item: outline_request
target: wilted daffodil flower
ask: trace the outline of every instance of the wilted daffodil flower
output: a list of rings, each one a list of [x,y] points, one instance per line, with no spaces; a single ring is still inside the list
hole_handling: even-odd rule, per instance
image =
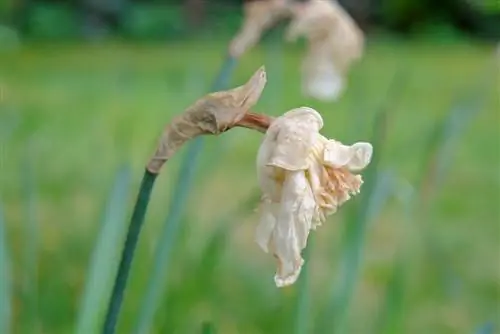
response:
[[[263,33],[275,24],[289,15],[289,0],[245,0],[243,4],[244,16],[242,24],[240,29],[236,35],[232,40],[229,47],[229,54],[233,57],[237,58],[258,43]]]
[[[287,30],[286,37],[288,41],[293,41],[302,35],[308,39],[308,50],[302,65],[302,90],[305,95],[321,100],[334,100],[339,98],[345,87],[346,77],[349,68],[353,62],[361,57],[364,49],[364,35],[355,22],[343,8],[334,0],[310,0],[303,3],[297,4],[292,7],[292,20]]]
[[[258,178],[263,195],[260,220],[256,233],[256,241],[264,251],[273,253],[278,262],[275,282],[278,287],[286,286],[294,283],[298,277],[303,263],[301,252],[306,246],[309,232],[325,221],[328,215],[335,213],[338,207],[360,191],[362,176],[352,173],[361,170],[369,164],[372,154],[372,144],[361,142],[348,146],[334,140],[325,138],[318,132],[323,126],[323,120],[319,113],[312,108],[302,107],[290,111],[272,121],[266,133],[258,153],[257,162]]]

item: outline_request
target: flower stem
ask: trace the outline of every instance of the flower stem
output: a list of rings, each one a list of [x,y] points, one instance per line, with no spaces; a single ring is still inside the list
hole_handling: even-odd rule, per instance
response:
[[[146,170],[142,180],[137,200],[134,209],[128,231],[113,289],[106,316],[102,332],[104,334],[111,334],[115,333],[115,329],[127,282],[133,257],[150,198],[151,193],[157,174],[150,171]],[[238,60],[232,57],[227,57],[223,65],[212,86],[212,90],[219,90],[225,87],[233,70]],[[201,150],[202,138],[197,138],[191,144],[191,152],[183,162],[181,170],[185,169],[186,165],[192,164]],[[179,206],[173,211],[180,211],[171,215],[170,220],[178,220],[185,200],[181,199],[175,206]],[[188,189],[192,176],[188,175],[185,180],[180,184],[185,184],[184,188]]]
[[[156,311],[159,306],[165,291],[165,284],[169,260],[178,231],[189,193],[195,174],[195,168],[197,164],[204,145],[204,137],[197,137],[188,144],[187,151],[181,164],[180,171],[174,190],[167,217],[165,221],[158,245],[155,251],[154,262],[154,266],[149,276],[145,295],[140,307],[138,320],[137,324],[132,333],[150,333]],[[236,58],[228,57],[225,62],[212,86],[212,91],[223,90],[228,84],[229,78],[236,64]]]
[[[147,208],[154,183],[158,175],[146,170],[143,177],[139,191],[138,196],[133,212],[122,253],[121,258],[112,293],[107,312],[103,329],[103,334],[109,334],[114,333],[121,305],[123,300],[124,292],[129,274],[134,253]]]

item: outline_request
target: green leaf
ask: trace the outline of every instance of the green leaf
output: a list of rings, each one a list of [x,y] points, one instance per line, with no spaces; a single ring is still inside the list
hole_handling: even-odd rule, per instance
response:
[[[201,326],[201,334],[216,334],[215,325],[214,327],[213,323],[206,321],[207,322],[203,322]]]
[[[199,137],[192,140],[189,144],[180,168],[180,174],[177,179],[169,209],[155,254],[153,268],[147,286],[147,290],[139,311],[139,319],[133,333],[149,333],[154,320],[154,316],[166,289],[165,284],[170,262],[171,253],[178,235],[181,221],[195,175],[195,169],[204,145],[205,138]],[[227,57],[217,76],[212,87],[212,91],[217,91],[226,87],[237,62],[235,58]]]
[[[86,281],[86,285],[83,292],[78,317],[76,331],[77,334],[95,333],[102,312],[102,308],[109,296],[109,288],[116,271],[117,258],[119,258],[120,244],[123,238],[125,227],[125,217],[127,210],[127,200],[129,192],[131,174],[128,166],[121,168],[116,177],[113,188],[108,198],[107,205],[102,221],[101,226],[90,263]]]
[[[310,332],[311,316],[310,290],[310,255],[314,246],[314,236],[310,234],[307,248],[305,249],[303,257],[305,262],[302,269],[297,285],[297,296],[296,311],[294,315],[294,332],[296,334],[306,334]]]
[[[27,310],[26,318],[24,319],[25,325],[28,325],[31,331],[35,331],[38,314],[37,306],[38,290],[37,282],[38,282],[37,272],[38,256],[39,232],[36,208],[36,188],[34,174],[33,139],[27,143],[26,156],[21,166],[22,176],[21,182],[23,191],[26,217],[25,218],[24,236],[25,244],[23,248],[24,252],[24,259],[23,296],[25,307]]]
[[[420,207],[418,214],[422,222],[429,222],[433,203],[439,189],[443,187],[447,175],[453,160],[453,155],[466,128],[484,107],[485,99],[491,92],[491,87],[495,87],[495,75],[491,73],[495,72],[496,58],[492,63],[488,63],[485,70],[474,85],[464,92],[457,93],[448,113],[433,129],[426,146],[426,152],[422,160],[421,173],[418,180],[418,186],[420,190],[420,194],[416,204]],[[453,282],[458,276],[454,272],[447,255],[433,233],[432,224],[427,223],[425,228],[423,228],[425,247],[428,253],[429,262],[435,266],[442,286],[442,291],[447,291],[449,286],[453,286]]]
[[[379,173],[381,157],[383,153],[388,117],[391,110],[390,106],[395,106],[394,96],[400,96],[402,88],[407,78],[405,72],[397,71],[389,87],[386,96],[376,117],[374,125],[372,144],[374,148],[373,158],[365,173],[365,182],[357,202],[359,206],[348,215],[343,237],[339,273],[339,281],[334,283],[331,298],[319,321],[316,331],[318,333],[345,333],[350,302],[354,293],[358,277],[364,243],[364,236],[368,223],[374,219],[373,214],[377,214],[385,203],[389,194],[387,182],[393,182],[383,173]]]
[[[11,264],[8,246],[6,230],[6,226],[1,205],[0,208],[0,333],[10,333],[11,325],[12,308],[11,304],[12,298],[12,287]]]
[[[394,194],[399,199],[404,210],[403,227],[403,234],[400,239],[396,258],[392,270],[391,276],[386,287],[386,291],[383,305],[379,308],[380,312],[377,318],[377,332],[381,334],[396,334],[404,332],[403,323],[405,312],[405,306],[404,302],[406,283],[407,264],[410,260],[410,243],[412,230],[410,224],[412,224],[415,216],[414,197],[413,188],[409,189],[408,184],[401,185],[393,187]]]

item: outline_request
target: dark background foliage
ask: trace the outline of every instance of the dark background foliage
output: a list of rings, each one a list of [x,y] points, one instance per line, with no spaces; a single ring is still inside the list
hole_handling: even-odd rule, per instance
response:
[[[107,34],[131,36],[157,39],[177,36],[181,33],[199,33],[205,27],[228,29],[238,25],[242,1],[222,0],[87,0],[1,0],[0,5],[0,18],[22,31],[26,35],[36,37],[83,37],[94,38]],[[428,29],[447,30],[458,30],[481,38],[494,39],[500,37],[500,3],[496,0],[444,0],[440,1],[424,0],[340,0],[340,2],[367,32],[381,27],[395,32],[409,34]]]

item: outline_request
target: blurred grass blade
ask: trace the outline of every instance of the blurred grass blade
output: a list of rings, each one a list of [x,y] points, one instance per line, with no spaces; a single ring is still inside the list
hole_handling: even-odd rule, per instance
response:
[[[168,212],[155,254],[153,269],[147,285],[147,290],[139,311],[139,318],[134,333],[149,333],[154,320],[155,313],[164,295],[167,273],[171,252],[178,234],[180,224],[189,193],[195,174],[195,168],[198,163],[200,153],[202,151],[205,138],[201,137],[197,137],[188,144],[188,148],[180,167],[180,174],[177,178]],[[227,57],[212,87],[212,91],[216,91],[224,89],[228,86],[228,82],[237,62],[235,58]]]
[[[0,205],[0,333],[11,333],[11,320],[12,312],[11,308],[12,294],[12,286],[11,265],[8,248],[6,229],[6,225],[3,214],[2,208]]]
[[[385,300],[378,319],[379,323],[378,327],[379,327],[378,333],[383,334],[396,334],[403,333],[402,324],[404,310],[403,306],[403,302],[405,287],[405,280],[404,273],[405,275],[404,260],[401,259],[397,259],[393,267],[390,280],[389,281],[386,288]]]
[[[407,268],[406,265],[410,260],[408,255],[411,250],[409,245],[412,231],[410,224],[413,224],[414,210],[414,197],[413,188],[406,183],[404,187],[392,188],[398,192],[395,194],[402,204],[404,210],[404,214],[402,230],[402,236],[400,239],[396,258],[392,270],[391,276],[386,287],[386,291],[384,301],[384,305],[381,306],[377,320],[377,332],[381,334],[398,334],[404,332],[403,325],[405,310],[404,300]]]
[[[369,216],[369,212],[380,212],[390,196],[390,192],[385,191],[392,183],[392,179],[388,178],[386,173],[380,173],[373,177],[375,180],[370,187],[366,187],[366,203],[362,199],[360,204],[361,208],[348,216],[342,243],[342,249],[339,272],[340,280],[334,288],[334,292],[330,307],[330,317],[325,319],[327,324],[333,325],[334,330],[331,333],[346,333],[348,312],[352,297],[354,294],[359,275],[361,264],[364,245],[364,237],[366,230],[368,224],[375,219],[375,216]],[[326,325],[325,329],[330,327]]]
[[[305,262],[301,272],[299,280],[297,284],[297,295],[296,312],[294,316],[295,321],[291,321],[294,325],[294,334],[306,334],[310,333],[311,316],[310,293],[310,262],[311,254],[313,250],[315,235],[310,235],[307,247],[304,251],[303,257]]]
[[[86,285],[83,291],[76,329],[77,334],[95,333],[101,316],[103,306],[109,295],[108,290],[116,271],[116,261],[119,256],[120,244],[122,242],[125,228],[127,200],[129,193],[131,178],[130,167],[124,166],[118,172],[111,192],[108,197],[107,204],[102,220],[100,229],[90,262],[86,280]]]
[[[277,30],[281,30],[276,28],[269,31],[269,36],[270,41],[266,44],[266,55],[269,71],[268,77],[273,79],[269,81],[269,85],[267,86],[262,99],[263,104],[270,110],[270,113],[276,113],[276,112],[282,104],[284,94],[283,90],[284,66],[284,46],[282,42],[282,34]]]
[[[23,300],[27,310],[26,318],[24,320],[30,331],[35,332],[35,328],[37,321],[38,314],[37,305],[38,289],[37,285],[38,279],[37,275],[38,251],[38,226],[36,210],[36,190],[33,166],[34,166],[33,157],[33,140],[30,140],[27,145],[26,156],[21,167],[22,173],[21,181],[23,192],[26,214],[24,231],[25,235],[24,239],[25,243],[23,248],[24,254]]]
[[[426,202],[430,201],[430,196],[443,182],[452,160],[452,154],[457,144],[459,139],[463,134],[467,126],[471,123],[473,118],[483,109],[487,97],[491,92],[491,88],[495,86],[495,74],[492,75],[491,64],[488,64],[486,71],[474,85],[465,92],[458,92],[449,111],[442,121],[436,125],[428,141],[427,146],[426,153],[423,160],[422,172],[419,183],[422,188],[424,198],[427,198]]]
[[[394,186],[395,178],[395,173],[391,170],[387,171],[382,171],[377,175],[377,179],[373,193],[377,194],[377,196],[372,197],[367,209],[367,217],[370,217],[370,220],[375,218],[379,216],[389,197],[393,195]]]
[[[346,333],[345,329],[350,302],[354,293],[359,271],[366,227],[368,223],[374,219],[370,214],[377,213],[381,210],[375,205],[383,205],[387,199],[380,198],[387,195],[386,186],[377,186],[384,178],[387,182],[386,176],[379,172],[381,158],[385,141],[386,131],[389,113],[395,104],[394,97],[401,95],[401,91],[407,78],[405,72],[397,71],[394,76],[387,91],[386,96],[376,117],[373,130],[373,138],[371,142],[374,148],[373,158],[365,173],[365,182],[357,201],[359,208],[349,211],[342,241],[340,267],[338,271],[340,277],[338,282],[334,283],[331,299],[323,313],[316,330],[317,333]]]
[[[215,326],[210,322],[206,321],[207,322],[203,322],[201,326],[201,334],[216,334]]]
[[[493,323],[491,322],[489,322],[483,325],[475,331],[475,334],[493,334],[495,331],[495,327]]]
[[[439,189],[443,184],[453,160],[453,155],[460,138],[464,133],[466,126],[471,123],[473,118],[482,110],[487,97],[491,92],[495,78],[491,70],[492,65],[488,63],[485,73],[479,79],[467,92],[458,92],[448,113],[434,128],[427,143],[425,156],[422,160],[421,174],[418,181],[420,192],[418,202],[420,207],[419,214],[423,223],[429,220],[425,216],[429,216],[433,201]],[[421,229],[424,234],[425,249],[429,252],[429,260],[435,267],[442,285],[442,291],[453,292],[454,283],[459,276],[455,274],[447,255],[440,244],[436,240],[432,224],[427,224],[427,227]]]

